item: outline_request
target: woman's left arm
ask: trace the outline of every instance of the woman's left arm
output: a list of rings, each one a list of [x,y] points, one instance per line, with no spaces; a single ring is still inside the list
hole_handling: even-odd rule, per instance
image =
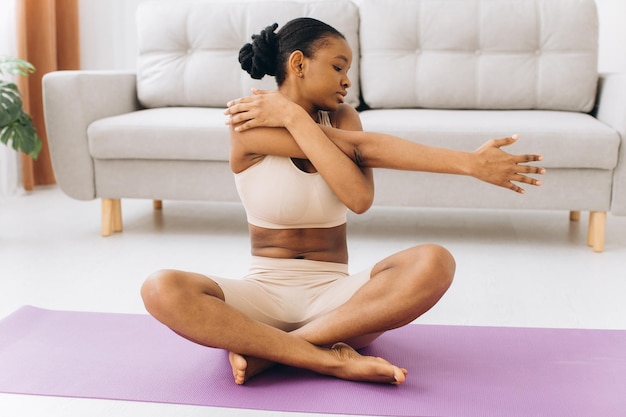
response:
[[[371,169],[360,166],[356,160],[328,138],[321,128],[302,107],[296,104],[278,92],[264,92],[258,100],[246,101],[253,104],[246,107],[245,116],[238,112],[226,122],[232,127],[231,141],[245,147],[247,153],[261,155],[273,154],[308,159],[340,200],[351,210],[360,214],[371,207],[374,195],[373,177]],[[356,111],[348,106],[342,106],[333,114],[336,125],[343,131],[361,130],[360,120]],[[252,126],[238,123],[241,118],[247,120],[256,118],[257,126]],[[252,129],[252,127],[263,127],[261,129]],[[245,98],[236,101],[241,103]],[[232,101],[228,109],[232,109]]]

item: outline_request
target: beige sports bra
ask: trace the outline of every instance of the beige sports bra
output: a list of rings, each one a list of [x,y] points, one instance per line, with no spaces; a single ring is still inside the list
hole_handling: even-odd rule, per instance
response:
[[[347,214],[347,208],[335,195],[319,173],[308,173],[299,169],[289,157],[266,155],[263,159],[240,173],[234,174],[237,190],[246,211],[248,223],[256,226],[273,229],[306,228],[328,228],[338,226],[346,222]],[[331,126],[328,112],[320,112],[320,124]]]

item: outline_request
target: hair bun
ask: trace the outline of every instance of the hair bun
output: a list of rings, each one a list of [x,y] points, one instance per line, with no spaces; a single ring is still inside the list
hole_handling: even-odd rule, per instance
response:
[[[272,25],[267,27],[257,35],[252,35],[252,43],[245,44],[239,51],[239,61],[243,70],[249,73],[252,78],[257,79],[262,79],[266,74],[272,76],[276,75],[278,56],[278,37],[275,31],[278,26],[277,22]]]

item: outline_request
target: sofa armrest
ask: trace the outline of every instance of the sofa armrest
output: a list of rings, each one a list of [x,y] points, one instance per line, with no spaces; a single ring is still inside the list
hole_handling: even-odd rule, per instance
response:
[[[611,213],[615,215],[626,216],[626,210],[626,105],[626,73],[612,73],[608,74],[601,74],[598,87],[598,92],[596,106],[594,110],[594,116],[600,121],[612,127],[619,133],[622,142],[620,148],[618,160],[618,164],[615,170],[613,180],[613,189],[611,207]]]
[[[43,94],[45,122],[52,162],[58,184],[67,195],[75,199],[88,200],[96,198],[93,161],[89,153],[87,138],[87,128],[94,120],[139,110],[136,87],[136,74],[131,72],[95,71],[57,71],[46,74],[43,78]]]

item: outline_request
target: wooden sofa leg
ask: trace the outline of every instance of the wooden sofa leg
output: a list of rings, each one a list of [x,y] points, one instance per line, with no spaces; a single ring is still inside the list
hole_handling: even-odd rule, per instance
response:
[[[604,248],[605,235],[606,227],[606,212],[590,211],[589,222],[587,241],[588,245],[592,247],[595,252],[603,252]]]
[[[123,230],[123,226],[121,210],[121,199],[102,199],[102,208],[101,231],[101,235],[104,237],[110,236],[113,232],[120,232]]]
[[[122,232],[123,230],[122,212],[121,207],[121,199],[114,199],[113,204],[112,222],[113,232]]]
[[[579,221],[580,219],[580,211],[570,211],[570,221]]]
[[[156,210],[161,210],[162,208],[162,200],[153,200],[153,209]]]

